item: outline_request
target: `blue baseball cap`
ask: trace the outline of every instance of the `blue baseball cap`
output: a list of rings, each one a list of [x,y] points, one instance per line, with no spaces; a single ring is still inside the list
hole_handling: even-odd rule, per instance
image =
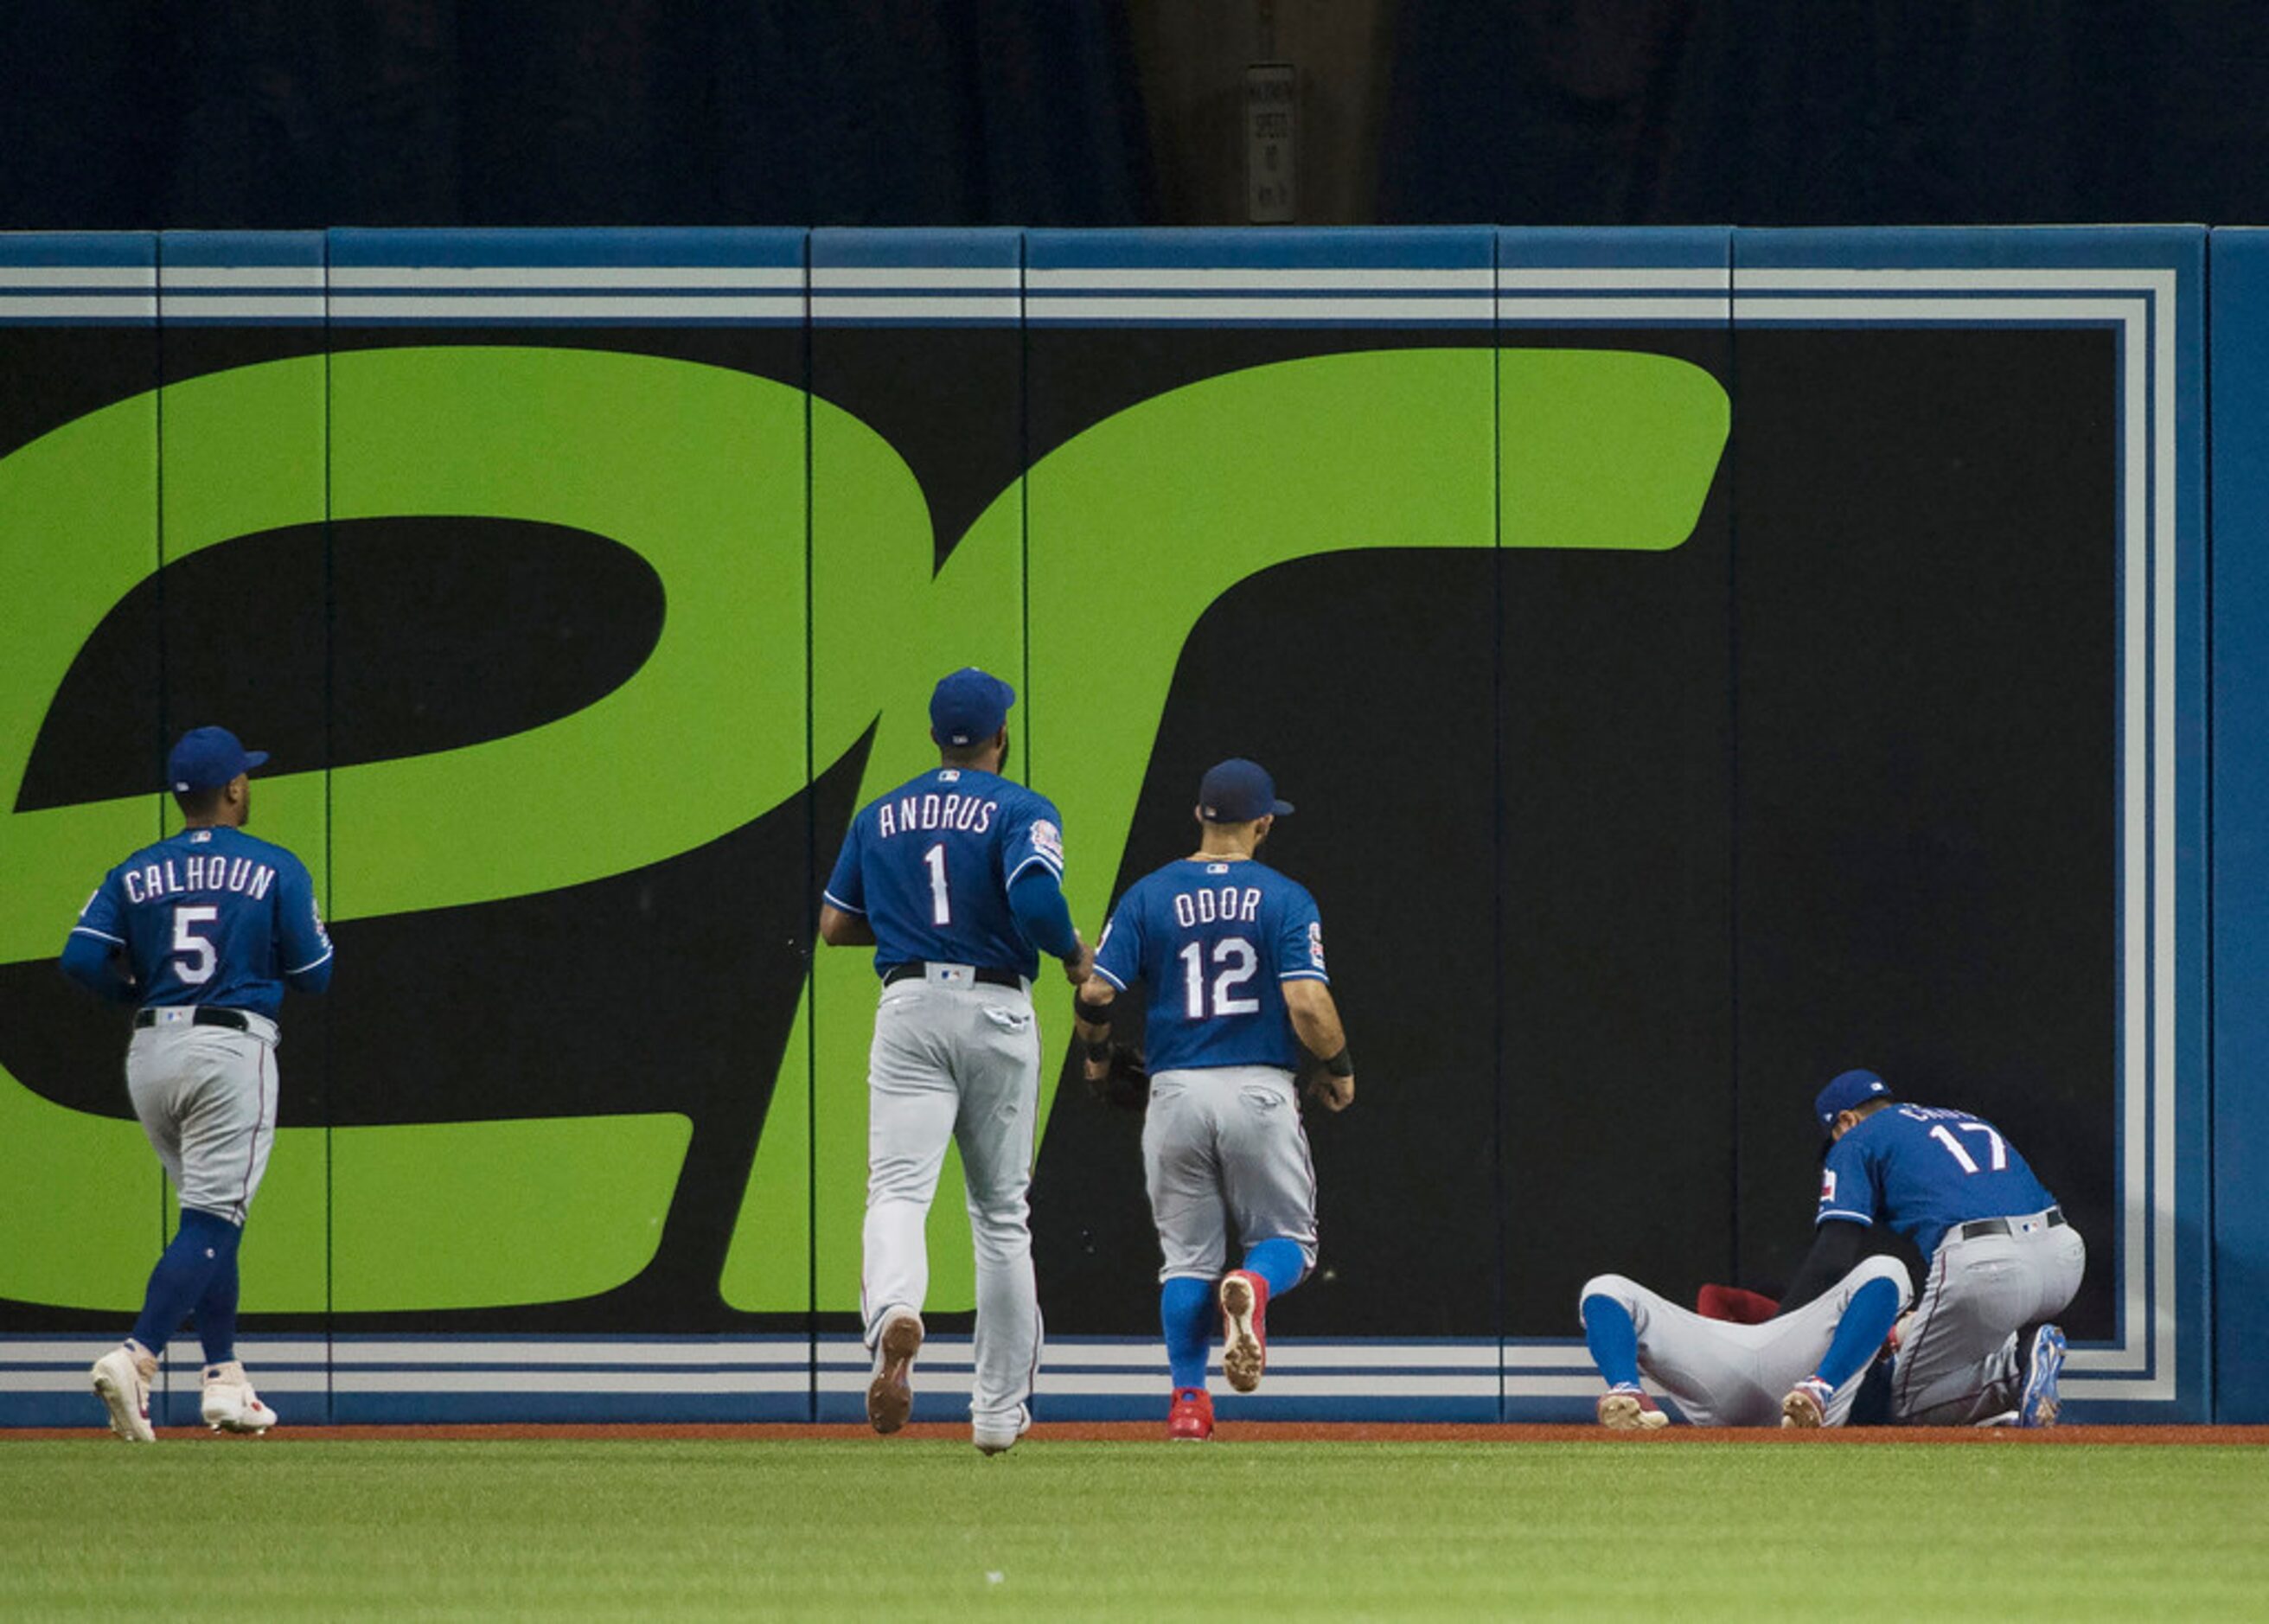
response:
[[[190,729],[176,742],[167,759],[167,779],[174,791],[182,793],[223,786],[238,776],[265,763],[270,758],[266,751],[247,751],[233,734],[218,726]]]
[[[1851,1110],[1871,1099],[1891,1097],[1891,1092],[1881,1076],[1866,1069],[1851,1069],[1837,1075],[1817,1094],[1814,1109],[1823,1133],[1832,1133],[1836,1118],[1844,1111]]]
[[[1016,696],[1010,684],[977,668],[968,666],[948,675],[937,683],[930,704],[933,739],[941,745],[965,746],[989,740],[1001,731]]]
[[[1296,809],[1290,803],[1276,799],[1272,777],[1256,763],[1242,758],[1231,758],[1216,764],[1203,776],[1199,793],[1199,813],[1204,821],[1233,823],[1253,822],[1264,816],[1290,814]]]

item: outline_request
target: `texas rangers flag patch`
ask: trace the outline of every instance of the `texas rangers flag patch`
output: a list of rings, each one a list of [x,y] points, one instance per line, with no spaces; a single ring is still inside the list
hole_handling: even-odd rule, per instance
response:
[[[1835,1200],[1837,1189],[1837,1173],[1831,1170],[1823,1170],[1820,1202],[1824,1205],[1832,1203]]]
[[[1034,820],[1031,827],[1031,840],[1034,850],[1059,867],[1063,865],[1063,850],[1061,834],[1058,826],[1048,819]]]
[[[1327,969],[1320,921],[1312,921],[1308,926],[1308,949],[1312,964],[1316,970],[1322,971]]]

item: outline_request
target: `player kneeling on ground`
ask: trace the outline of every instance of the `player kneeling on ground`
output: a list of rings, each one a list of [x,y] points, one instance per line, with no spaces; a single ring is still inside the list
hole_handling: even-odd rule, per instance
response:
[[[1784,1301],[1799,1303],[1851,1266],[1878,1222],[1914,1244],[1928,1266],[1914,1311],[1901,1326],[1889,1383],[1889,1419],[1895,1425],[2054,1424],[2066,1339],[2054,1321],[2075,1296],[2085,1269],[2085,1244],[2016,1148],[1992,1124],[1965,1111],[1897,1102],[1881,1076],[1855,1069],[1833,1079],[1814,1100],[1814,1116],[1827,1137],[1814,1245]]]
[[[1316,1259],[1315,1179],[1297,1104],[1297,1076],[1304,1049],[1325,1061],[1313,1097],[1335,1112],[1353,1101],[1355,1073],[1327,975],[1319,911],[1306,889],[1255,860],[1275,817],[1292,811],[1256,763],[1232,758],[1204,775],[1196,815],[1202,833],[1198,851],[1137,881],[1114,910],[1075,1008],[1090,1088],[1129,1080],[1108,1038],[1115,996],[1140,980],[1149,987],[1144,1034],[1151,1071],[1142,1142],[1149,1197],[1164,1256],[1160,1313],[1173,1385],[1166,1436],[1192,1442],[1210,1437],[1215,1423],[1205,1377],[1214,1315],[1222,1322],[1224,1371],[1235,1391],[1254,1391],[1266,1370],[1266,1309],[1303,1280]],[[1228,1241],[1242,1248],[1242,1267],[1222,1274]],[[1124,1103],[1142,1103],[1137,1083]]]

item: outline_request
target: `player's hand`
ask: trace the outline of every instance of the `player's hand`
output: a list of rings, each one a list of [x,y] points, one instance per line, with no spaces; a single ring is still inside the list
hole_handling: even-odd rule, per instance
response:
[[[1311,1083],[1308,1090],[1311,1099],[1334,1113],[1343,1111],[1352,1103],[1355,1096],[1355,1077],[1351,1074],[1341,1077],[1327,1073],[1319,1073]]]
[[[1063,970],[1068,982],[1075,989],[1083,986],[1090,976],[1094,961],[1094,950],[1083,941],[1079,941],[1077,952],[1074,957],[1062,961]]]

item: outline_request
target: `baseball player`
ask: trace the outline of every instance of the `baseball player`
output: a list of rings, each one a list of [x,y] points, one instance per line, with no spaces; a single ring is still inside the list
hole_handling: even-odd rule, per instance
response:
[[[1882,1077],[1865,1069],[1843,1072],[1820,1090],[1814,1111],[1827,1136],[1814,1245],[1784,1296],[1784,1309],[1802,1304],[1854,1265],[1878,1222],[1911,1242],[1929,1263],[1914,1310],[1900,1327],[1890,1378],[1890,1420],[1899,1424],[1958,1425],[2007,1421],[2029,1428],[2055,1424],[2066,1338],[2054,1321],[2077,1293],[2085,1268],[2085,1244],[2014,1146],[1994,1125],[1964,1111],[1897,1102]],[[1787,1414],[1795,1426],[1815,1425],[1816,1393],[1792,1389]]]
[[[1206,1375],[1214,1318],[1223,1325],[1224,1372],[1235,1391],[1255,1391],[1266,1369],[1266,1308],[1304,1279],[1316,1258],[1316,1185],[1295,1089],[1304,1049],[1325,1059],[1315,1097],[1334,1112],[1353,1102],[1355,1071],[1328,983],[1319,910],[1305,888],[1256,860],[1275,817],[1293,812],[1258,764],[1232,758],[1207,771],[1198,792],[1199,850],[1137,881],[1113,911],[1075,1009],[1090,1084],[1109,1071],[1113,1000],[1139,981],[1149,988],[1144,1032],[1151,1082],[1142,1140],[1148,1192],[1163,1255],[1160,1315],[1173,1384],[1166,1428],[1169,1439],[1204,1441],[1215,1429]],[[1243,1266],[1223,1273],[1226,1243],[1235,1240]]]
[[[213,1430],[264,1433],[277,1418],[255,1391],[233,1347],[239,1293],[238,1242],[273,1145],[279,1080],[274,1056],[284,988],[320,993],[331,979],[332,953],[307,870],[290,851],[241,832],[249,815],[248,773],[268,759],[220,727],[188,731],[169,755],[166,775],[187,825],[180,833],[138,851],[107,873],[66,937],[62,969],[100,996],[137,1006],[125,1074],[135,1111],[180,1197],[180,1228],[152,1273],[132,1336],[93,1363],[90,1377],[117,1436],[130,1442],[154,1442],[148,1401],[160,1353],[192,1312],[203,1348],[202,1418]]]
[[[1844,1425],[1865,1375],[1912,1292],[1905,1266],[1894,1257],[1874,1256],[1861,1260],[1820,1296],[1762,1324],[1741,1324],[1699,1316],[1621,1275],[1597,1276],[1581,1288],[1580,1310],[1587,1347],[1609,1390],[1597,1401],[1598,1422],[1611,1430],[1651,1430],[1667,1426],[1669,1417],[1641,1385],[1642,1372],[1675,1399],[1689,1422],[1698,1426]],[[1801,1388],[1817,1406],[1814,1419],[1800,1424],[1786,1407]]]
[[[929,710],[942,764],[879,798],[857,813],[822,898],[820,934],[831,946],[872,945],[882,986],[869,1061],[869,1184],[863,1233],[862,1302],[866,1340],[876,1355],[867,1414],[877,1433],[898,1431],[912,1410],[911,1368],[922,1342],[928,1273],[924,1226],[950,1138],[962,1154],[978,1273],[972,1440],[988,1456],[1009,1450],[1027,1428],[1043,1333],[1031,1259],[1027,1203],[1037,1121],[1040,1041],[1029,990],[1042,950],[1061,959],[1075,986],[1084,980],[1092,956],[1074,928],[1061,888],[1064,853],[1058,810],[1044,797],[1001,776],[1010,747],[1005,720],[1016,695],[1007,682],[968,667],[937,683]]]

